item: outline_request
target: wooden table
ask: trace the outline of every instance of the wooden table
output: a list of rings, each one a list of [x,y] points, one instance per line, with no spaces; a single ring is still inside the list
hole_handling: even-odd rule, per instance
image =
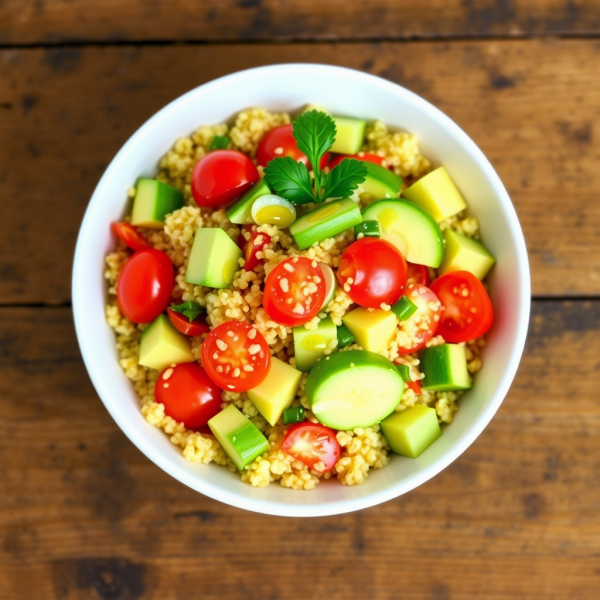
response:
[[[0,597],[4,600],[297,599],[599,598],[600,592],[600,247],[600,6],[597,0],[398,0],[224,0],[206,3],[192,0],[0,0],[0,409]],[[523,226],[530,253],[534,299],[528,346],[513,388],[491,425],[459,460],[427,484],[398,499],[358,513],[322,519],[279,518],[255,515],[215,502],[184,487],[149,462],[117,428],[93,390],[81,361],[72,325],[69,280],[76,233],[91,192],[109,161],[132,132],[164,104],[192,87],[219,76],[252,66],[293,61],[332,63],[369,71],[408,87],[437,105],[467,131],[493,163],[512,197]]]

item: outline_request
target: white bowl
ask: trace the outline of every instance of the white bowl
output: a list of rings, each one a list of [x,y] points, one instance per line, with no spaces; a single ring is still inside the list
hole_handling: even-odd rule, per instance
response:
[[[78,237],[73,274],[73,308],[77,335],[86,367],[99,396],[120,428],[147,457],[180,482],[212,498],[243,509],[282,516],[321,516],[348,512],[379,504],[405,493],[427,481],[456,459],[478,437],[500,406],[515,375],[524,348],[530,308],[530,280],[527,254],[522,231],[512,204],[497,174],[478,147],[455,123],[428,102],[400,86],[368,74],[334,66],[302,64],[286,64],[253,69],[229,75],[196,88],[166,106],[143,125],[120,150],[103,175],[89,203]],[[474,387],[460,401],[460,408],[452,424],[443,428],[443,436],[417,459],[394,456],[387,468],[371,471],[365,484],[348,488],[334,481],[321,483],[313,492],[287,490],[276,483],[264,488],[253,488],[224,467],[189,463],[163,432],[147,423],[141,415],[136,395],[118,364],[114,334],[105,321],[104,256],[115,246],[108,224],[122,218],[126,202],[126,190],[141,176],[154,176],[160,159],[180,136],[188,135],[200,125],[222,123],[244,108],[257,106],[276,111],[293,111],[308,103],[324,106],[334,114],[382,120],[386,125],[415,133],[423,153],[435,163],[445,165],[466,199],[472,213],[480,220],[483,241],[498,261],[488,280],[496,317],[483,355],[484,366],[474,379]]]

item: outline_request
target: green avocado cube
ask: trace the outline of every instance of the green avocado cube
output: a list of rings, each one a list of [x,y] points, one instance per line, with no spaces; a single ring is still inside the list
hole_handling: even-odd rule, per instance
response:
[[[342,117],[333,117],[336,127],[336,136],[334,144],[331,148],[331,152],[351,155],[358,153],[363,145],[366,125],[366,121],[352,118]]]
[[[272,193],[264,179],[260,179],[253,187],[226,210],[226,215],[231,222],[240,225],[253,223],[251,212],[254,203],[259,197]]]
[[[235,272],[240,269],[239,260],[242,256],[241,250],[221,228],[198,228],[196,232],[185,275],[185,281],[192,284],[221,289],[228,287],[232,283]]]
[[[140,343],[139,364],[143,366],[161,371],[169,365],[196,361],[190,347],[189,338],[177,330],[171,323],[167,316],[161,314],[142,332]]]
[[[401,412],[394,413],[383,420],[380,424],[383,433],[392,451],[398,454],[412,458],[416,458],[442,435],[435,409],[420,405],[416,405]]]
[[[337,327],[329,317],[319,322],[317,329],[308,330],[303,326],[298,326],[293,328],[294,351],[296,360],[296,368],[300,371],[307,372],[321,359],[325,356],[327,350],[332,351],[338,346]]]
[[[212,432],[231,460],[240,471],[260,455],[268,451],[270,447],[268,440],[249,419],[244,416],[234,405],[230,405],[208,421],[208,425]]]
[[[459,234],[451,230],[447,230],[444,235],[446,241],[444,258],[438,270],[438,275],[442,275],[446,273],[465,270],[470,272],[481,280],[485,277],[495,262],[494,258],[484,246],[478,241],[469,237]]]
[[[465,347],[455,344],[443,344],[429,348],[420,353],[420,367],[424,377],[422,381],[422,389],[433,391],[453,391],[471,389],[472,381],[467,369]]]
[[[159,229],[163,227],[166,215],[182,207],[184,201],[182,192],[162,182],[152,179],[141,179],[137,182],[131,218],[131,225]]]

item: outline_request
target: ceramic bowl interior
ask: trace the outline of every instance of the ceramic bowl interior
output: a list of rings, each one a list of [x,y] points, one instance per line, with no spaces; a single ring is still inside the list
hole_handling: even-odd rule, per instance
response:
[[[290,64],[258,68],[233,74],[194,89],[162,109],[132,136],[107,168],[92,197],[79,232],[73,275],[73,308],[78,339],[88,372],[102,401],[123,432],[151,460],[182,483],[210,497],[238,507],[263,513],[291,516],[316,516],[348,512],[374,505],[401,495],[430,479],[458,457],[480,434],[503,401],[515,374],[523,350],[530,309],[530,282],[526,248],[515,210],[498,176],[477,146],[455,123],[426,101],[398,85],[360,72],[326,65]],[[140,413],[137,397],[118,364],[113,331],[105,323],[104,308],[106,293],[103,277],[104,257],[115,245],[108,225],[124,216],[127,190],[141,176],[154,176],[160,159],[180,136],[187,135],[200,126],[227,121],[244,108],[258,106],[275,111],[294,111],[309,103],[325,107],[334,114],[381,120],[391,128],[417,134],[422,152],[436,165],[445,165],[467,201],[470,211],[480,220],[482,239],[498,261],[488,280],[496,317],[483,355],[484,367],[476,376],[473,389],[463,396],[453,424],[444,427],[442,437],[416,460],[394,456],[387,468],[371,471],[365,484],[348,488],[334,481],[321,483],[313,492],[301,492],[285,489],[276,483],[264,488],[255,488],[243,483],[237,475],[215,465],[199,465],[188,462],[163,432],[147,424]]]

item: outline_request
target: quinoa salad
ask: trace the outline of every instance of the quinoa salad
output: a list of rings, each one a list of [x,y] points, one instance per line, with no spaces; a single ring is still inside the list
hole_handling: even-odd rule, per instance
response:
[[[482,366],[481,352],[494,317],[484,280],[494,261],[480,239],[479,225],[443,165],[435,168],[419,150],[418,140],[412,133],[392,131],[382,122],[329,115],[326,108],[308,107],[296,115],[253,108],[241,111],[229,123],[202,126],[189,136],[178,139],[160,162],[154,179],[139,179],[127,192],[134,210],[114,226],[116,249],[106,256],[107,322],[115,333],[120,365],[138,397],[144,419],[162,430],[190,462],[225,466],[251,486],[264,487],[273,482],[294,490],[309,490],[330,479],[345,485],[363,484],[371,469],[384,469],[395,452],[398,460],[413,460],[439,437],[460,406],[460,399]]]

